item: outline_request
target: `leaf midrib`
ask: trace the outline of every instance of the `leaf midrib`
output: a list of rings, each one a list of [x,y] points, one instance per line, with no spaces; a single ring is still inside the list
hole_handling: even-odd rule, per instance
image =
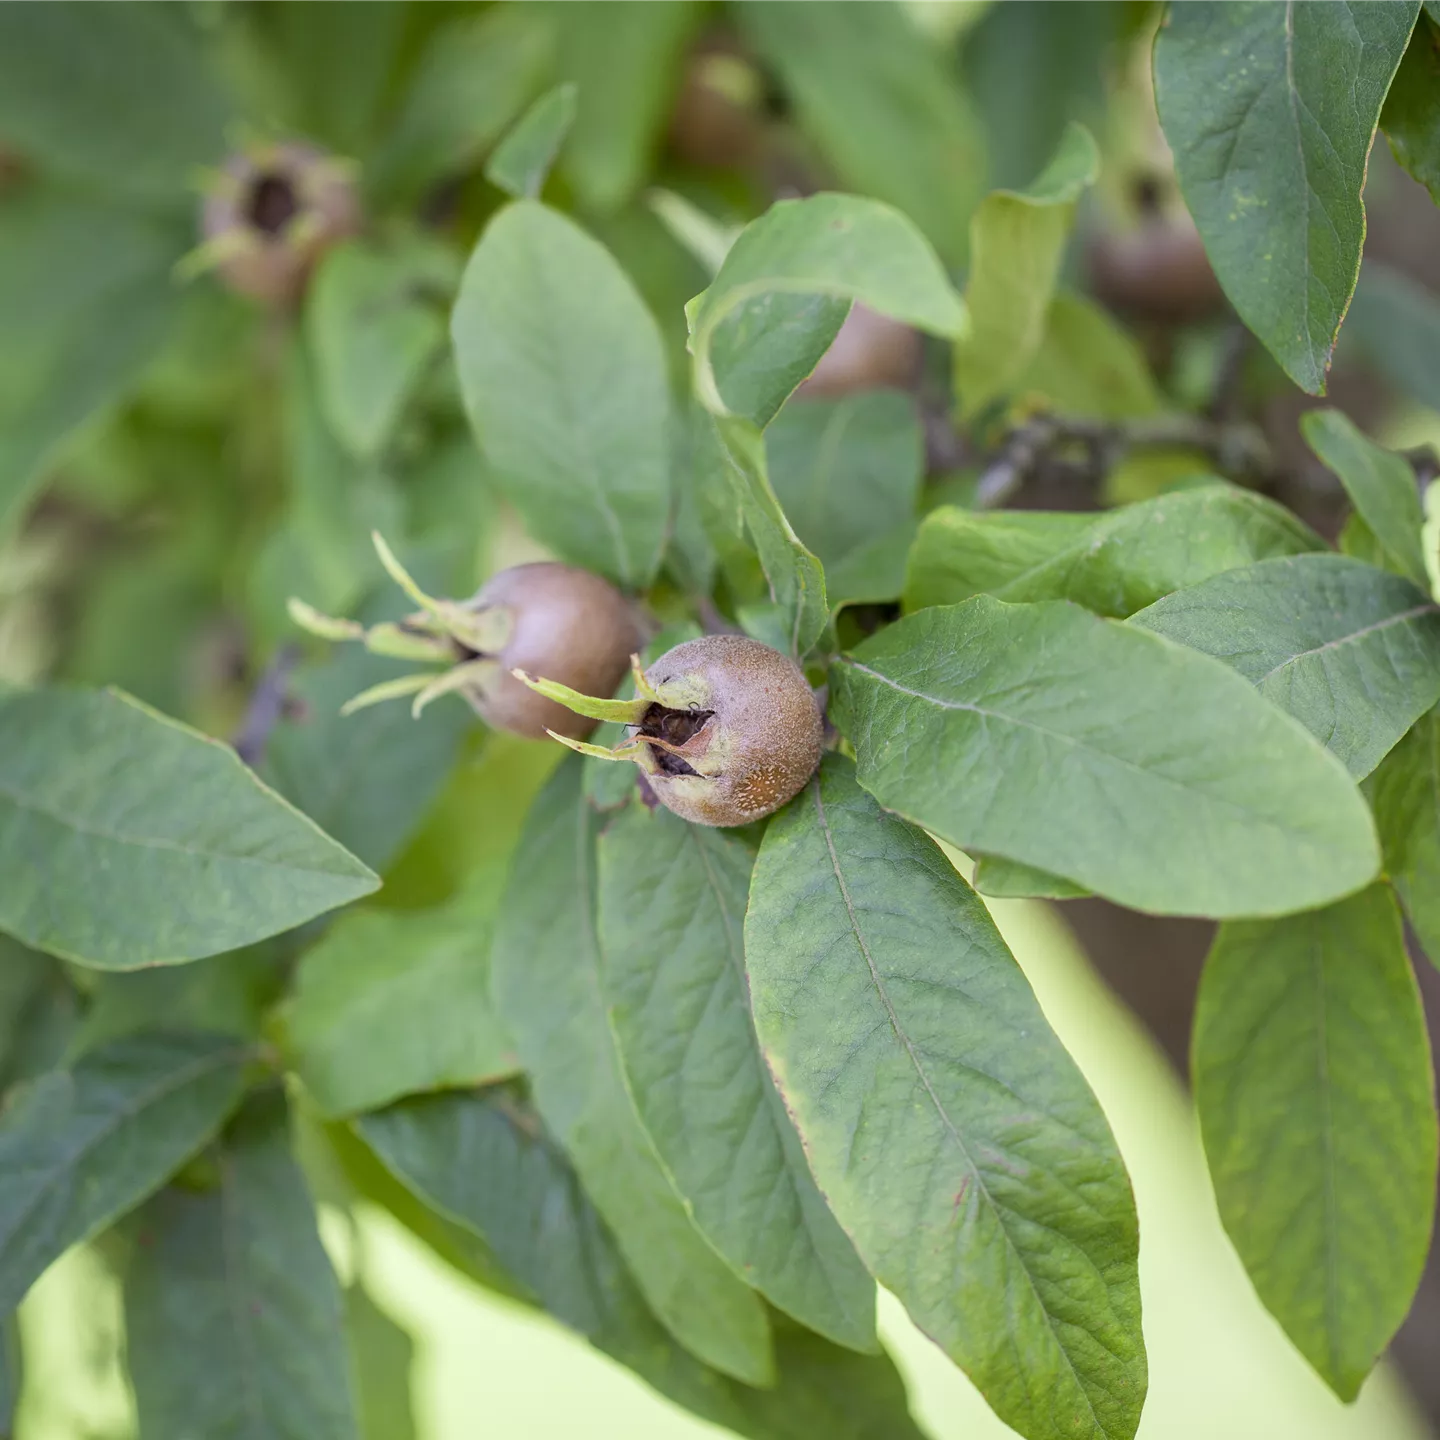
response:
[[[885,1009],[893,1031],[905,1050],[936,1112],[955,1143],[985,1202],[995,1216],[1008,1248],[1015,1257],[1069,1372],[1084,1399],[1094,1426],[1104,1436],[1110,1433],[1097,1415],[1089,1392],[1057,1330],[1056,1320],[1044,1302],[1025,1256],[1012,1237],[1006,1222],[1007,1213],[994,1199],[964,1140],[934,1088],[917,1052],[901,1023],[876,966],[868,944],[861,930],[848,886],[844,878],[824,804],[820,779],[817,774],[811,785],[821,832],[824,836],[837,886],[845,906],[852,934],[868,968],[872,983]]]
[[[1390,626],[1406,623],[1427,614],[1440,614],[1440,604],[1426,603],[1371,623],[1359,629],[1294,654],[1259,677],[1254,683],[1259,687],[1276,675],[1290,666],[1332,650],[1357,642]]]

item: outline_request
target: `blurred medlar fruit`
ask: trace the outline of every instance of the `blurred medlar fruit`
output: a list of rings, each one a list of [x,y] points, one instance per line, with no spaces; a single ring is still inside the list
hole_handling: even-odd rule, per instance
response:
[[[798,397],[835,397],[882,388],[910,389],[918,378],[922,357],[922,341],[919,333],[910,326],[855,303],[836,336],[808,378],[797,388]]]
[[[613,750],[554,737],[585,754],[638,763],[660,803],[690,822],[713,826],[739,826],[767,816],[791,799],[816,771],[821,755],[822,725],[818,703],[798,664],[779,652],[746,636],[723,634],[702,637],[676,646],[642,672],[635,660],[635,700],[609,701],[582,695],[547,678],[518,674],[531,688],[596,719],[619,720],[634,730],[633,737]]]
[[[325,617],[298,600],[290,601],[291,615],[302,627],[327,639],[360,639],[372,652],[399,658],[442,662],[450,668],[399,677],[356,696],[344,707],[346,713],[386,699],[414,694],[413,713],[444,693],[462,694],[487,725],[538,740],[550,733],[578,740],[592,732],[596,721],[573,712],[522,683],[511,672],[524,668],[553,674],[571,686],[608,695],[616,689],[643,638],[637,616],[623,595],[598,575],[558,563],[544,562],[514,566],[493,576],[467,601],[436,600],[424,594],[377,535],[375,544],[388,571],[422,609],[404,621],[365,628],[356,622]]]
[[[670,120],[667,138],[669,150],[679,161],[699,167],[732,169],[745,167],[756,160],[763,146],[764,127],[764,80],[733,38],[720,32],[703,37],[687,60]]]
[[[1104,231],[1091,238],[1086,257],[1091,290],[1104,305],[1121,315],[1175,325],[1201,320],[1224,307],[1225,297],[1211,267],[1200,236],[1189,213],[1177,204],[1162,210],[1157,187],[1143,181],[1137,188],[1136,205],[1140,218],[1133,228]]]
[[[201,207],[202,258],[214,264],[231,289],[276,307],[291,305],[299,298],[311,269],[327,250],[358,231],[361,221],[360,205],[348,163],[303,142],[284,142],[230,155]]]

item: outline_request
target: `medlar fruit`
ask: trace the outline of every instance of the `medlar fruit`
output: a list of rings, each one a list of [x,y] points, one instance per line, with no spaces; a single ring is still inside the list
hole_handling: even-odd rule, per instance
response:
[[[595,719],[619,720],[633,729],[633,737],[613,750],[554,736],[584,754],[638,763],[660,803],[690,822],[714,826],[739,826],[767,816],[791,799],[815,772],[821,756],[822,722],[816,698],[797,663],[772,648],[745,636],[720,633],[676,645],[643,672],[634,660],[636,699],[611,701],[581,695],[554,681],[517,671],[518,678],[540,693]]]
[[[415,715],[441,694],[459,692],[489,726],[538,740],[552,734],[579,741],[593,730],[595,721],[564,707],[515,679],[516,669],[544,670],[578,689],[613,694],[644,637],[636,613],[623,595],[598,575],[558,563],[545,562],[517,565],[493,575],[467,602],[436,600],[424,594],[377,535],[374,540],[388,571],[422,609],[404,621],[365,628],[356,622],[325,617],[298,600],[290,600],[290,614],[302,627],[327,639],[361,639],[372,652],[399,658],[444,662],[450,668],[397,677],[355,697],[344,707],[346,713],[386,699],[412,694]]]
[[[231,289],[276,307],[289,306],[298,299],[310,272],[326,250],[359,231],[361,219],[360,205],[348,164],[311,145],[299,142],[284,142],[230,155],[202,205],[200,226],[203,242],[197,258],[214,265]]]
[[[797,388],[798,397],[838,397],[862,391],[886,388],[910,389],[917,381],[923,354],[920,334],[910,326],[855,303],[836,336],[808,378]]]
[[[1142,179],[1135,188],[1134,206],[1139,221],[1130,228],[1106,230],[1091,238],[1086,255],[1090,287],[1098,299],[1115,313],[1174,326],[1202,319],[1224,307],[1225,299],[1192,218],[1179,202],[1163,204],[1162,188],[1155,180]]]

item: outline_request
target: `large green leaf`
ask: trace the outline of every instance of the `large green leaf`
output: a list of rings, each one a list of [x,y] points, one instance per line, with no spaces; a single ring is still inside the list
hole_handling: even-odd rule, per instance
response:
[[[739,1273],[771,1301],[811,1328],[846,1346],[874,1350],[875,1287],[812,1180],[803,1149],[759,1053],[749,1012],[745,978],[743,926],[754,854],[742,841],[722,831],[693,826],[664,811],[632,805],[607,827],[599,842],[599,922],[605,989],[627,1086],[654,1146],[702,1232]]]
[[[529,1107],[503,1093],[420,1097],[356,1121],[359,1131],[395,1176],[425,1203],[484,1239],[505,1265],[557,1318],[636,1373],[661,1393],[719,1425],[755,1440],[919,1440],[920,1432],[907,1414],[904,1385],[887,1355],[860,1356],[774,1315],[778,1378],[773,1389],[754,1389],[704,1366],[672,1340],[651,1315],[613,1240],[570,1168]]]
[[[200,1435],[228,1440],[355,1440],[358,1434],[339,1288],[317,1231],[314,1205],[291,1155],[284,1095],[277,1089],[254,1096],[230,1128],[216,1155],[214,1180],[204,1188],[169,1186],[134,1217],[130,1230],[133,1246],[124,1279],[127,1352],[141,1432],[149,1440],[185,1440]]]
[[[982,595],[960,605],[922,610],[867,641],[831,668],[831,718],[855,745],[861,782],[885,805],[962,848],[1020,861],[1143,911],[1224,917],[1281,914],[1344,897],[1376,877],[1380,855],[1368,811],[1340,761],[1221,663],[1142,630],[1099,618],[1063,601],[1014,606]]]
[[[144,367],[164,341],[177,309],[179,294],[170,272],[186,241],[176,228],[119,207],[33,183],[16,195],[6,195],[0,233],[0,530],[13,521],[37,481],[78,426],[138,383]],[[0,12],[0,29],[13,20],[12,11]]]
[[[999,396],[1006,394],[1022,376],[1043,341],[1046,317],[1078,197],[1098,176],[1099,154],[1090,132],[1072,121],[1055,155],[1033,184],[1023,191],[998,191],[986,197],[971,220],[970,263],[965,295],[972,322],[971,332],[956,343],[954,358],[954,382],[964,416],[974,416]]]
[[[1440,27],[1424,12],[1417,21],[1408,47],[1386,97],[1380,121],[1396,160],[1419,182],[1427,187],[1436,203],[1440,205]]]
[[[951,266],[964,261],[966,228],[981,188],[984,161],[980,130],[941,48],[925,37],[901,5],[888,4],[814,3],[810,0],[769,0],[738,6],[738,17],[763,59],[776,69],[801,121],[846,187],[889,202],[910,216]]]
[[[784,633],[776,642],[796,656],[802,656],[818,641],[830,619],[822,565],[794,532],[769,480],[764,436],[743,418],[701,416],[695,435],[696,483],[728,496],[735,514],[741,517],[779,615],[779,627]]]
[[[378,705],[342,716],[342,705],[364,690],[404,672],[406,665],[348,646],[321,660],[301,667],[290,682],[291,710],[279,720],[266,747],[261,774],[292,802],[372,868],[387,869],[420,824],[456,765],[464,739],[478,723],[463,699],[449,696],[427,709],[419,723],[402,704]],[[389,585],[357,610],[363,624],[402,617],[410,605]]]
[[[764,433],[771,485],[800,539],[827,567],[836,566],[879,535],[890,532],[914,515],[924,468],[924,443],[920,419],[913,398],[894,391],[875,389],[835,399],[809,399],[784,407]]]
[[[1389,888],[1380,884],[1329,908],[1272,922],[1233,923],[1222,928],[1202,973],[1191,1060],[1202,1133],[1222,1219],[1262,1299],[1306,1358],[1343,1400],[1350,1400],[1409,1309],[1426,1259],[1436,1184],[1437,1128],[1429,1047],[1418,990],[1406,956],[1399,913]]]
[[[1028,1439],[1133,1436],[1144,1398],[1146,1374],[1137,1269],[1138,1227],[1128,1177],[1100,1107],[1045,1020],[1034,996],[985,909],[931,839],[881,808],[857,785],[850,761],[832,755],[814,781],[769,826],[757,860],[745,928],[746,964],[759,1039],[822,1189],[872,1272],[904,1302],[919,1325],[964,1369],[999,1416]]]
[[[561,170],[583,203],[603,210],[616,207],[631,197],[644,178],[665,123],[685,42],[701,17],[701,7],[692,0],[580,0],[564,9],[560,35],[559,67],[563,77],[579,87],[576,126],[561,156]]]
[[[883,314],[950,339],[962,334],[967,315],[935,252],[907,218],[882,202],[859,196],[825,193],[778,203],[746,227],[730,249],[713,283],[691,303],[691,339],[697,395],[717,415],[740,414],[762,428],[818,359],[844,315],[843,302],[854,299]],[[737,405],[719,356],[741,353],[723,345],[723,331],[738,326],[765,332],[789,331],[796,339],[787,361],[746,385],[743,406]],[[794,307],[777,303],[794,296],[829,297],[842,303],[832,325],[797,325]]]
[[[364,865],[258,781],[229,749],[114,692],[51,689],[0,694],[0,870],[11,877],[0,891],[0,926],[27,943],[84,964],[117,969],[188,960],[233,949],[287,929],[376,889],[377,879]]]
[[[759,1297],[734,1276],[696,1230],[662,1169],[627,1095],[603,999],[594,909],[596,814],[583,799],[581,761],[573,756],[558,770],[531,808],[516,854],[491,953],[496,999],[531,1080],[538,1110],[570,1156],[654,1312],[678,1340],[702,1360],[753,1384],[774,1380],[769,1331]]]
[[[1424,949],[1434,963],[1440,967],[1440,709],[1421,718],[1385,758],[1367,784],[1384,852],[1386,872],[1398,891],[1410,921]]]
[[[543,87],[554,61],[557,16],[547,6],[498,6],[436,28],[416,65],[414,75],[385,138],[365,167],[366,188],[385,200],[403,204],[417,200],[430,185],[471,168]]]
[[[474,888],[434,910],[361,910],[341,918],[300,960],[286,1016],[286,1032],[297,1072],[324,1113],[333,1116],[374,1108],[404,1094],[443,1087],[484,1083],[514,1074],[519,1067],[510,1039],[491,1006],[489,953],[498,883]]]
[[[1365,777],[1423,713],[1440,701],[1440,608],[1405,579],[1343,556],[1324,554],[1274,559],[1225,573],[1168,596],[1132,617],[1133,623],[1227,662],[1254,684],[1266,698],[1296,718],[1343,761],[1356,779]]]
[[[406,403],[428,367],[443,348],[446,327],[435,300],[446,297],[458,276],[458,265],[450,250],[421,241],[387,251],[358,239],[336,249],[321,264],[306,295],[306,328],[326,415],[335,434],[358,456],[375,455],[390,437]]]
[[[1423,516],[1415,474],[1407,460],[1367,439],[1341,411],[1326,410],[1308,412],[1300,421],[1303,437],[1318,457],[1340,478],[1356,511],[1381,547],[1388,566],[1428,590],[1428,580],[1422,552],[1420,534]]]
[[[944,506],[926,516],[909,559],[905,598],[907,609],[954,603],[987,592],[1009,601],[1070,599],[1098,613],[1123,618],[1171,592],[1255,561],[1323,548],[1323,541],[1288,511],[1274,502],[1228,483],[1195,486],[1123,507],[1098,517],[1040,512],[975,511]]]
[[[225,152],[225,127],[232,113],[187,11],[128,4],[100,9],[64,0],[42,5],[7,7],[0,15],[0,141],[48,169],[80,180],[90,187],[191,208],[196,167],[216,162]]]
[[[567,561],[596,570],[627,586],[642,587],[656,568],[669,510],[668,397],[664,352],[656,323],[617,262],[574,222],[534,201],[516,201],[492,219],[469,261],[451,322],[462,391],[475,433],[500,485],[535,535]]]
[[[230,1037],[201,1034],[153,1035],[122,1039],[88,1053],[68,1068],[47,1072],[15,1092],[0,1120],[0,1170],[7,1178],[0,1200],[0,1313],[9,1314],[41,1273],[71,1245],[89,1239],[154,1191],[213,1136],[240,1100],[249,1048]]]
[[[1217,277],[1241,317],[1303,390],[1322,393],[1334,343],[1356,282],[1366,225],[1362,193],[1368,155],[1387,90],[1411,35],[1419,0],[1387,0],[1363,4],[1277,4],[1262,0],[1193,0],[1171,8],[1157,40],[1154,60],[1156,101],[1181,187]]]

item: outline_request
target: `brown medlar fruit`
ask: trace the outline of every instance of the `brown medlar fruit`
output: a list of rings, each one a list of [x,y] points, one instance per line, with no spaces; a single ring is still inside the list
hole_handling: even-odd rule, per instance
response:
[[[1092,237],[1087,248],[1086,261],[1091,290],[1100,301],[1119,315],[1176,326],[1206,318],[1224,307],[1225,296],[1215,276],[1192,218],[1178,201],[1165,207],[1157,183],[1143,180],[1136,186],[1135,207],[1140,219],[1132,228],[1106,230]]]
[[[607,701],[580,695],[548,679],[521,673],[526,685],[595,719],[620,720],[632,729],[632,737],[614,750],[565,740],[573,749],[605,759],[631,760],[640,766],[659,802],[688,821],[711,826],[740,826],[769,815],[793,797],[815,772],[821,756],[822,722],[817,700],[798,664],[770,647],[744,636],[719,633],[682,643],[661,656],[643,674],[635,661],[636,699],[628,701]]]
[[[886,388],[911,389],[917,381],[921,367],[923,342],[917,330],[856,302],[830,346],[807,379],[797,388],[798,397],[838,397],[858,392]]]
[[[539,562],[511,567],[492,576],[471,599],[461,602],[433,599],[423,593],[377,535],[375,542],[388,571],[422,609],[402,622],[365,628],[356,622],[325,617],[299,601],[290,601],[291,616],[305,629],[329,639],[361,639],[372,652],[399,658],[442,662],[450,668],[399,677],[358,695],[344,706],[346,713],[385,699],[414,694],[413,710],[417,714],[433,699],[450,691],[462,695],[489,726],[539,740],[551,733],[578,741],[593,731],[595,721],[570,710],[521,683],[512,673],[519,669],[544,671],[572,687],[607,695],[614,692],[644,639],[636,612],[622,594],[598,575],[559,563]]]
[[[223,163],[219,177],[202,204],[200,225],[203,241],[198,257],[214,265],[231,289],[278,308],[298,301],[310,272],[326,250],[360,230],[360,204],[348,164],[308,143],[284,142],[234,154]]]

